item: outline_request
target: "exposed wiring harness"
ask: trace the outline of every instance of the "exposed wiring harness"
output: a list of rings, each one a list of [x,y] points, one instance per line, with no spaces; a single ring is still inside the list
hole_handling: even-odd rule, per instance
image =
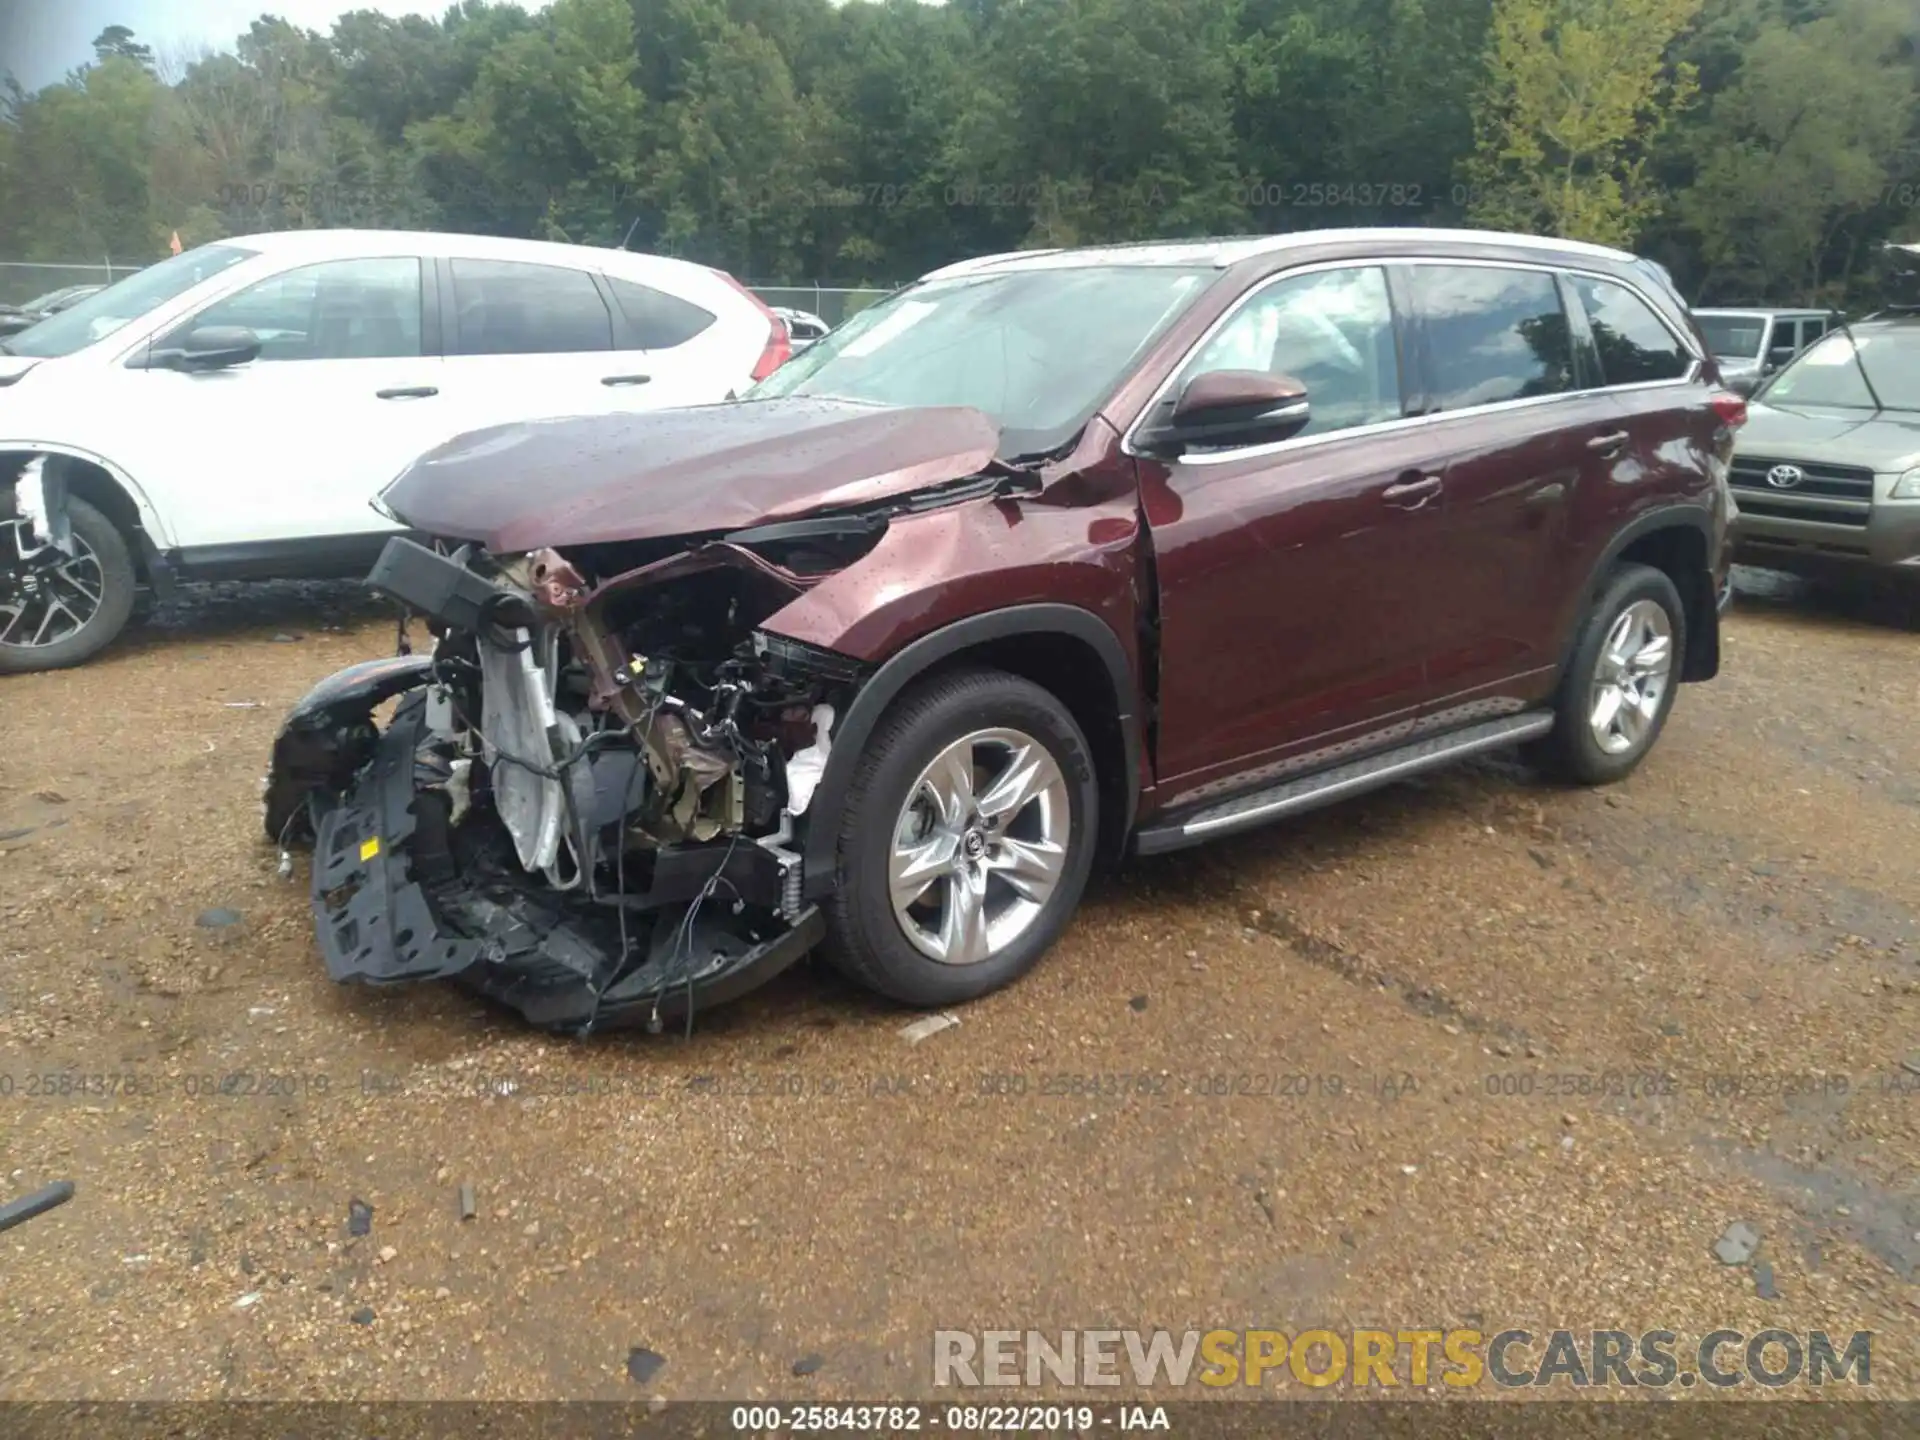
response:
[[[615,862],[616,878],[615,906],[621,954],[612,974],[604,984],[593,988],[593,1006],[579,1033],[584,1037],[593,1031],[604,996],[628,974],[632,946],[629,938],[626,908],[625,855],[627,846],[621,843],[616,846]],[[637,760],[623,793],[621,810],[622,820],[632,807],[634,782],[645,773],[644,762]],[[649,733],[665,693],[665,677],[646,713],[644,725]]]
[[[643,717],[629,726],[598,729],[549,765],[499,747],[460,702],[458,688],[440,669],[449,660],[436,652],[428,673],[445,693],[457,724],[479,738],[495,763],[508,763],[559,785],[573,835],[583,834],[568,778],[571,768],[611,741],[625,737],[644,747],[660,712],[667,704],[671,669],[650,686],[649,705]],[[720,862],[685,910],[675,927],[672,947],[661,979],[651,995],[650,1033],[661,1031],[660,1004],[677,984],[686,986],[685,1036],[691,1037],[695,1012],[694,933],[702,909],[723,884],[739,902],[743,897],[725,873],[736,852],[741,835],[735,831]],[[632,957],[635,946],[629,931],[625,866],[626,844],[615,844],[615,907],[619,942],[619,959],[605,982],[592,986],[593,1007],[577,1033],[583,1037],[593,1032],[605,997],[633,972]],[[764,703],[749,689],[716,675],[714,688],[723,705],[719,722],[695,727],[702,742],[724,739],[748,746],[732,713],[739,702]],[[629,775],[622,797],[622,821],[635,802],[635,788],[647,772],[641,759]],[[519,652],[535,643],[516,635],[488,636],[489,641]],[[583,866],[591,899],[600,899],[594,888],[592,859]],[[489,628],[498,632],[504,628],[495,620]],[[456,662],[473,669],[469,660]]]

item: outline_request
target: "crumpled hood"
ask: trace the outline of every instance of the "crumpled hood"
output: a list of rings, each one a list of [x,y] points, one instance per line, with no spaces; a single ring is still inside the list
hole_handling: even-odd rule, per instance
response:
[[[993,460],[999,437],[997,426],[979,410],[961,407],[891,408],[838,400],[786,398],[613,415],[516,422],[464,434],[415,460],[383,493],[382,500],[405,525],[429,535],[476,541],[498,554],[740,528],[821,509],[861,505],[979,472]]]
[[[1920,464],[1920,413],[1849,411],[1823,407],[1789,408],[1757,403],[1750,407],[1748,421],[1737,434],[1737,456],[1867,468],[1879,473],[1900,472]]]

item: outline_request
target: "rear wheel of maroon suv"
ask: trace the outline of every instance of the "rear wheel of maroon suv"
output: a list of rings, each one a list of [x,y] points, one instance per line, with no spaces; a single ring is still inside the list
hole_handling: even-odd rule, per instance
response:
[[[1098,828],[1098,795],[1092,754],[1078,724],[1060,700],[1028,680],[994,670],[963,670],[933,677],[904,693],[881,720],[856,771],[841,819],[835,892],[828,902],[831,957],[847,976],[904,1004],[931,1007],[965,1002],[1008,983],[1029,970],[1062,932],[1085,890]]]
[[[1639,564],[1623,564],[1611,572],[1584,621],[1558,695],[1555,727],[1533,750],[1534,758],[1552,775],[1575,783],[1593,785],[1620,780],[1637,766],[1656,742],[1669,714],[1678,689],[1687,640],[1685,609],[1673,581],[1663,571]]]

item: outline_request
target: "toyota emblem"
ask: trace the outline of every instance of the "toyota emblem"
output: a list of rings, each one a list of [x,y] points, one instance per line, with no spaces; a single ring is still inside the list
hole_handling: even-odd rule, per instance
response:
[[[1773,467],[1767,472],[1766,479],[1768,484],[1776,489],[1788,490],[1798,487],[1806,478],[1806,472],[1798,466],[1790,464],[1781,464]]]

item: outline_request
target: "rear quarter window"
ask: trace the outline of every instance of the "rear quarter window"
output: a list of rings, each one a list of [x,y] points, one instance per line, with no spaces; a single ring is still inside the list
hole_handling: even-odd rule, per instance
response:
[[[1689,372],[1693,359],[1674,333],[1642,299],[1626,286],[1596,277],[1575,275],[1569,279],[1584,308],[1601,364],[1603,383],[1608,387],[1679,379]]]
[[[714,314],[694,303],[656,288],[625,279],[608,276],[609,284],[635,343],[646,350],[669,349],[686,343],[703,332],[715,322]]]

